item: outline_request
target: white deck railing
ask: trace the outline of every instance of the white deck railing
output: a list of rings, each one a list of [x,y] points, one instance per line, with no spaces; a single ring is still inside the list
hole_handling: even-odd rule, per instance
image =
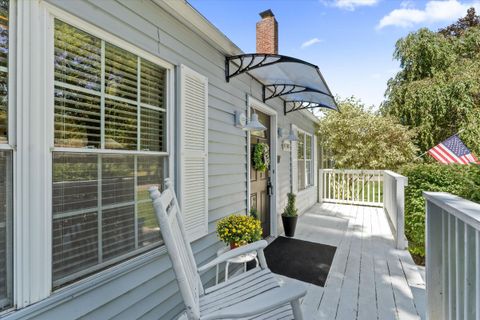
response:
[[[329,169],[321,169],[319,172],[319,195],[322,202],[327,202],[353,204],[383,207],[383,170],[351,170]]]
[[[426,277],[427,299],[427,319],[480,319],[480,205],[447,193],[435,193],[425,192],[426,204]]]
[[[383,202],[384,210],[387,215],[398,250],[399,249],[405,249],[408,245],[405,235],[405,216],[404,211],[405,187],[408,183],[408,178],[388,170],[384,170],[383,187]]]
[[[361,170],[321,169],[319,172],[319,198],[320,202],[341,203],[356,205],[383,207],[390,223],[392,233],[395,239],[397,248],[404,249],[408,246],[404,233],[404,189],[407,184],[407,178],[391,171],[385,170]]]

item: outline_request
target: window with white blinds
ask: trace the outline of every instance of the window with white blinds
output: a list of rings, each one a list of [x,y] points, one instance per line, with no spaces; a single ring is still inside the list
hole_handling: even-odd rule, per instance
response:
[[[12,302],[12,280],[13,276],[12,271],[12,251],[13,247],[12,236],[12,223],[13,219],[12,204],[12,156],[13,151],[9,145],[8,114],[9,110],[8,101],[8,85],[9,67],[8,63],[9,51],[9,1],[4,0],[0,0],[0,148],[0,250],[0,310],[11,306]]]
[[[297,152],[297,174],[298,190],[302,190],[308,187],[313,185],[313,170],[312,155],[313,145],[312,136],[302,131],[298,131]]]
[[[53,169],[53,286],[58,287],[145,251],[159,246],[162,242],[147,190],[153,184],[160,184],[166,178],[168,155],[167,150],[166,111],[167,69],[56,19],[55,24],[55,116]]]

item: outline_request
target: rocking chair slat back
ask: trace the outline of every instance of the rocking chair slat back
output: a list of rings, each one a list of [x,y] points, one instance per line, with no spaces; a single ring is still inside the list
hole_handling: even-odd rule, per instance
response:
[[[199,319],[200,315],[199,296],[203,294],[203,289],[192,250],[185,231],[183,218],[170,179],[165,179],[166,189],[160,194],[158,187],[154,186],[149,189],[151,199],[153,200],[154,211],[159,224],[162,234],[179,286],[180,292],[185,302],[187,313],[189,319]]]

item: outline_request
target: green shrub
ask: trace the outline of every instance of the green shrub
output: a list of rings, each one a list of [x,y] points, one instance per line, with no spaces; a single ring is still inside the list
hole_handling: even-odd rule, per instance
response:
[[[422,260],[425,256],[425,201],[422,194],[423,191],[448,192],[470,200],[480,202],[480,165],[452,165],[430,164],[412,164],[402,168],[401,173],[408,178],[408,186],[405,190],[405,233],[409,243],[409,250],[417,260]]]

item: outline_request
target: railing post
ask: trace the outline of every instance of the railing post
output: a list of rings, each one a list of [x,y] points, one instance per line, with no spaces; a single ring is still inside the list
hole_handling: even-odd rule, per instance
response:
[[[426,289],[428,293],[427,296],[427,319],[444,319],[444,288],[443,279],[444,267],[442,263],[443,244],[442,233],[443,227],[442,210],[427,200],[426,203]]]
[[[408,245],[405,235],[404,221],[405,217],[405,186],[407,186],[408,182],[407,178],[391,171],[385,170],[383,180],[383,204],[385,213],[386,213],[392,228],[392,232],[394,235],[397,249],[405,249]]]
[[[324,191],[323,193],[324,187],[324,173],[323,175],[324,170],[323,169],[319,169],[318,172],[318,180],[317,178],[318,184],[318,201],[319,203],[323,203],[323,197]]]

